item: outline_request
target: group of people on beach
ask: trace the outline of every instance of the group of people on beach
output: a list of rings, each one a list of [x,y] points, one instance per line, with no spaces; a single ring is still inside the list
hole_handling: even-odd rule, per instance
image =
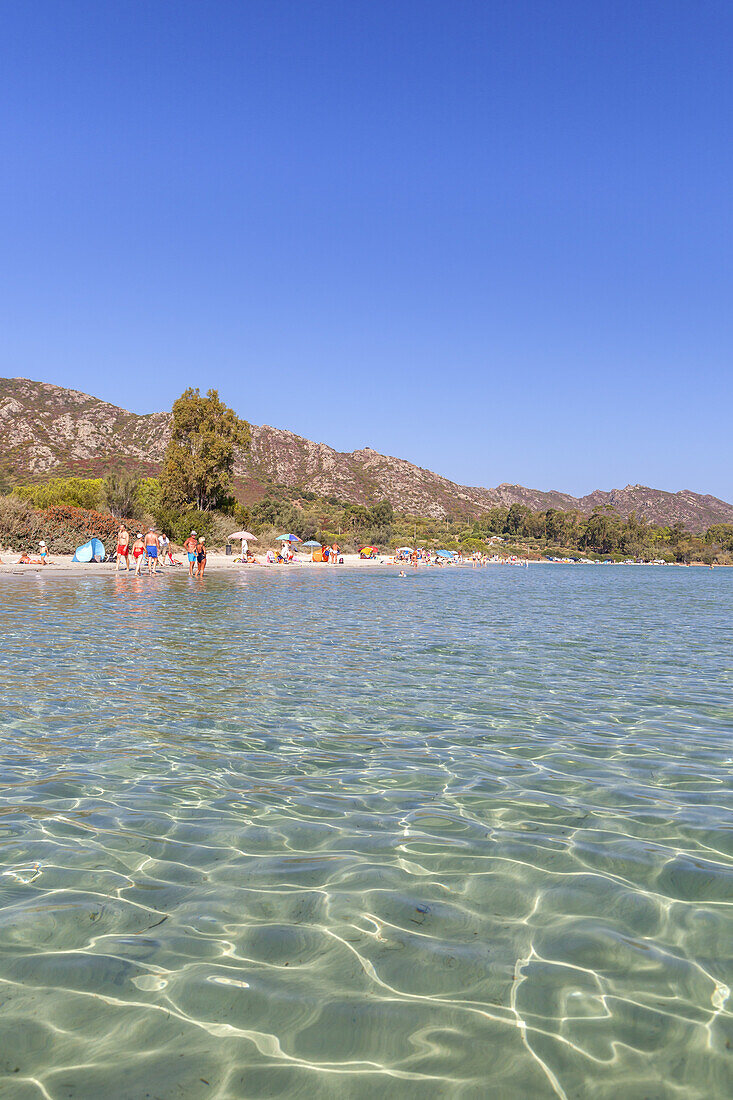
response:
[[[183,564],[173,557],[170,541],[164,532],[158,533],[151,527],[144,536],[140,531],[132,543],[130,534],[123,522],[120,526],[117,539],[115,572],[119,572],[121,563],[128,572],[131,567],[130,559],[132,555],[135,575],[140,575],[144,561],[147,565],[148,575],[156,575],[158,564],[174,566]],[[189,576],[193,576],[196,566],[196,576],[203,576],[206,568],[207,553],[204,536],[199,537],[193,529],[183,545],[188,557]]]
[[[134,540],[125,525],[121,522],[117,537],[116,553],[107,559],[115,561],[115,571],[130,571],[133,566],[135,575],[140,575],[145,564],[149,575],[156,575],[158,565],[180,566],[184,564],[174,557],[170,540],[165,533],[150,527],[144,536],[140,530]],[[466,559],[461,552],[433,551],[405,546],[393,551],[392,562],[417,569],[420,564],[436,566],[447,564],[460,564],[483,565],[492,560],[480,551],[475,551]],[[189,576],[203,577],[206,569],[207,557],[206,540],[193,529],[183,545],[188,561]],[[306,547],[316,545],[311,561],[333,564],[344,564],[344,557],[336,543],[331,546],[320,546],[310,542]],[[289,564],[295,561],[292,545],[285,543],[278,551],[268,550],[265,556],[265,564]],[[23,553],[17,565],[42,565],[51,564],[45,540],[39,542],[38,557],[31,557],[31,553]],[[234,562],[260,565],[243,540],[242,555]],[[376,547],[362,548],[361,557],[368,556],[375,560],[383,561]],[[366,556],[364,550],[371,551]]]

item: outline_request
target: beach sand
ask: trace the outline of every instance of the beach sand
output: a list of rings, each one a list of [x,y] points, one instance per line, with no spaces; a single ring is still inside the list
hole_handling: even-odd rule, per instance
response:
[[[344,565],[332,566],[325,563],[315,563],[303,555],[297,556],[295,561],[288,565],[264,565],[264,554],[259,559],[260,565],[243,565],[235,562],[234,557],[220,552],[209,552],[205,576],[215,572],[258,572],[263,568],[279,570],[312,569],[336,571],[348,568],[369,569],[407,569],[406,563],[394,563],[390,557],[367,560],[360,559],[358,554],[344,554]],[[21,552],[10,553],[3,550],[1,556],[0,575],[20,575],[26,573],[39,573],[69,576],[109,575],[115,573],[115,563],[72,563],[72,555],[50,555],[52,564],[44,566],[31,564],[23,565],[17,564]],[[158,565],[158,572],[174,575],[188,573],[188,563],[185,553],[176,553],[174,557],[183,564],[176,567]],[[141,573],[147,576],[147,566],[143,565]],[[133,575],[135,569],[131,568],[128,575]]]

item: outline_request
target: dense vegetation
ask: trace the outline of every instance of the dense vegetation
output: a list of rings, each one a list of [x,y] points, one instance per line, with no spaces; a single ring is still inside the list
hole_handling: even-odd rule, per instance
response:
[[[44,536],[53,552],[67,552],[94,533],[108,541],[114,535],[119,516],[140,527],[153,523],[180,545],[193,526],[214,545],[222,545],[234,528],[248,527],[257,535],[262,549],[274,544],[276,535],[289,531],[306,540],[335,541],[347,551],[371,543],[385,550],[404,545],[535,556],[608,558],[733,563],[733,524],[716,524],[700,535],[689,533],[680,524],[658,526],[632,515],[626,520],[608,508],[596,510],[592,515],[554,510],[534,512],[520,504],[493,508],[475,520],[439,520],[396,513],[387,500],[366,507],[276,485],[251,508],[242,507],[230,497],[219,498],[219,508],[199,509],[190,499],[175,508],[159,478],[135,478],[124,474],[103,479],[67,478],[15,489],[12,496],[0,499],[0,541],[22,550]]]
[[[727,562],[733,559],[733,524],[717,524],[701,536],[688,532],[679,524],[658,527],[632,515],[626,520],[608,508],[598,509],[591,515],[553,510],[534,512],[520,504],[493,508],[474,521],[439,520],[394,513],[387,500],[370,508],[317,498],[313,495],[281,489],[275,489],[251,509],[252,530],[278,526],[304,537],[357,546],[367,543],[389,548],[402,544],[453,549],[491,551],[502,555],[513,552],[532,555],[680,561]]]

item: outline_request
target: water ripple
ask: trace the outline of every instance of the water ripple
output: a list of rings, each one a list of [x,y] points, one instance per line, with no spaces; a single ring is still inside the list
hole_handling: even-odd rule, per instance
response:
[[[733,877],[733,665],[728,637],[733,614],[732,571],[539,568],[420,572],[404,581],[387,572],[213,576],[202,586],[177,577],[4,580],[0,594],[3,781],[0,806],[0,1095],[16,1098],[305,1097],[509,1098],[726,1098],[732,1093]]]

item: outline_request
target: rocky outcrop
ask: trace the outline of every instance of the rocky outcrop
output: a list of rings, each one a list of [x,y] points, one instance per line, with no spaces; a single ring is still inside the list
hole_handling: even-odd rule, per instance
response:
[[[122,458],[129,466],[152,473],[158,471],[165,450],[170,422],[170,414],[160,413],[139,416],[85,394],[48,384],[21,379],[0,379],[0,468],[14,480],[73,474],[97,476],[119,466]]]
[[[598,490],[580,499],[557,491],[544,492],[506,483],[490,488],[463,486],[400,458],[387,456],[367,447],[346,454],[288,431],[264,425],[252,427],[251,452],[237,455],[235,475],[238,494],[248,503],[260,497],[273,485],[282,485],[353,503],[370,504],[387,498],[398,511],[437,517],[475,516],[496,505],[523,504],[536,511],[552,508],[590,513],[596,507],[609,506],[625,517],[633,512],[655,523],[681,523],[694,532],[720,522],[733,523],[733,506],[714,497],[685,490],[673,493],[637,485],[606,491]],[[134,414],[77,391],[23,379],[0,379],[0,472],[12,481],[25,481],[63,475],[98,476],[122,468],[151,476],[160,470],[170,427],[170,413]]]

